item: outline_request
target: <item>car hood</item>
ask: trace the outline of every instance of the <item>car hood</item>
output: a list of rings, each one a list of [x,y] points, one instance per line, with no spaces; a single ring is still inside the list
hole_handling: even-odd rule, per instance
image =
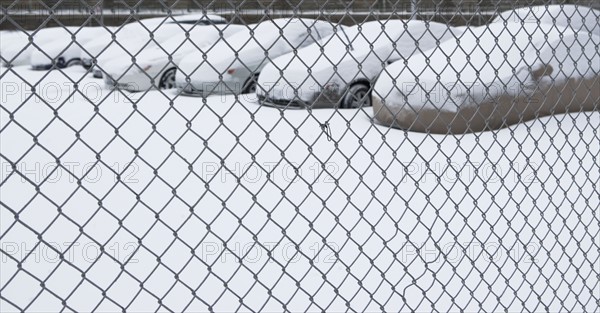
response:
[[[163,58],[152,58],[152,55],[147,57],[137,58],[135,64],[128,60],[124,59],[116,59],[102,64],[101,67],[109,76],[116,80],[128,76],[148,76],[153,77],[168,67],[168,61]]]

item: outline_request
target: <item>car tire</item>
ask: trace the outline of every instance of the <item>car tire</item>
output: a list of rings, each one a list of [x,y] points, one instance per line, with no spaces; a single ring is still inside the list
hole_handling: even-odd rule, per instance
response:
[[[165,72],[161,77],[159,84],[159,89],[171,89],[176,87],[175,75],[176,73],[176,68],[172,68],[165,71]]]
[[[59,57],[56,61],[56,67],[61,69],[66,67],[67,65],[67,64],[64,58],[63,57]]]
[[[372,104],[370,94],[370,87],[363,83],[356,83],[349,88],[344,97],[341,104],[341,108],[355,108],[370,107]]]
[[[81,62],[80,58],[76,58],[72,59],[67,62],[65,67],[69,67],[75,65],[80,65],[81,63]]]
[[[242,90],[242,93],[245,94],[252,94],[256,93],[257,85],[258,78],[259,74],[256,74],[247,79]]]

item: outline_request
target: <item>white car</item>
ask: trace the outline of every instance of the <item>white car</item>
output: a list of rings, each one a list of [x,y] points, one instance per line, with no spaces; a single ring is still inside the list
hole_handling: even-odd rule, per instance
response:
[[[47,28],[43,28],[36,31],[2,31],[0,34],[0,59],[3,65],[7,65],[16,66],[30,64],[30,59],[33,52],[37,50],[37,47],[52,41],[60,37],[70,37],[69,30],[71,33],[76,31],[78,27],[69,27],[65,28],[61,27],[51,27]],[[32,36],[32,42],[30,42],[30,36]]]
[[[437,46],[441,42],[460,33],[447,25],[435,22],[421,21],[388,20],[386,21],[373,21],[338,30],[335,34],[295,53],[291,53],[276,59],[261,72],[257,94],[262,104],[283,107],[309,107],[313,108],[328,107],[357,108],[370,105],[370,94],[371,86],[387,64]]]
[[[80,56],[82,50],[81,45],[93,40],[103,34],[110,34],[110,27],[82,27],[80,28],[70,28],[68,32],[56,36],[51,40],[38,45],[37,49],[33,51],[30,57],[30,63],[33,70],[47,70],[55,67],[62,68],[81,63]]]
[[[100,64],[104,64],[117,59],[130,59],[144,49],[156,47],[157,43],[161,43],[169,39],[178,34],[184,33],[184,30],[199,28],[209,25],[219,25],[228,24],[227,20],[220,16],[215,15],[193,14],[171,16],[143,19],[126,24],[121,27],[116,27],[114,33],[102,36],[84,45],[80,56],[83,66],[88,69]],[[94,77],[98,78],[102,78],[103,72],[101,66],[93,69]]]
[[[498,23],[472,28],[455,40],[448,40],[439,47],[411,57],[405,62],[392,63],[379,78],[373,90],[373,104],[375,116],[382,124],[414,131],[441,133],[461,133],[497,129],[538,117],[567,112],[576,112],[597,109],[600,92],[600,55],[597,48],[600,43],[600,35],[584,31],[576,31],[568,27],[558,27],[554,24],[520,23]]]
[[[179,64],[176,79],[177,86],[182,89],[184,94],[206,96],[214,93],[225,94],[254,93],[256,85],[256,81],[261,70],[270,60],[292,51],[309,45],[333,33],[334,25],[329,22],[319,21],[308,19],[285,18],[264,21],[256,25],[250,25],[244,30],[239,32],[225,40],[221,41],[207,51],[198,51],[184,58]]]
[[[162,89],[175,88],[175,76],[177,65],[184,57],[201,49],[207,50],[220,41],[247,27],[240,25],[214,25],[216,26],[195,27],[187,33],[177,33],[168,40],[161,42],[160,45],[143,50],[136,58],[135,64],[128,59],[116,59],[102,65],[103,70],[108,74],[103,76],[107,86],[113,88],[115,87],[130,91],[143,91],[155,87]]]

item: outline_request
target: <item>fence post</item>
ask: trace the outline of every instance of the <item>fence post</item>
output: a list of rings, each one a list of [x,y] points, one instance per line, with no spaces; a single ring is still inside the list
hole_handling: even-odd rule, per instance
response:
[[[416,19],[416,16],[418,12],[418,0],[411,0],[411,18],[409,19],[413,20]]]

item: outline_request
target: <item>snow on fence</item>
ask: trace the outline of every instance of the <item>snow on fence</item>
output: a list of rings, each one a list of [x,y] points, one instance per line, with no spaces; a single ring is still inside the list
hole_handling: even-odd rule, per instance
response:
[[[595,1],[190,1],[1,1],[0,40],[0,312],[231,312],[245,311],[459,312],[598,312],[600,306],[600,15]],[[81,10],[66,20],[64,10]]]

